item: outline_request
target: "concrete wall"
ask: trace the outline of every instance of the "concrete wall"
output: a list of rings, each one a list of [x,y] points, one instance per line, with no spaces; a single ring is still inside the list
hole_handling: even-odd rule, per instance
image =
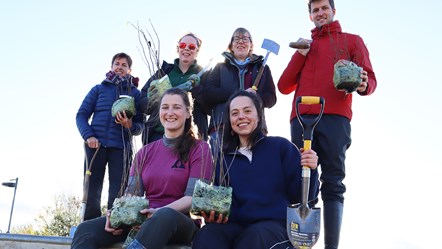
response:
[[[3,249],[70,249],[72,238],[68,237],[48,236],[25,235],[21,234],[16,234],[0,233],[0,248]],[[167,246],[163,249],[192,249],[188,246],[184,246],[170,245],[172,246]],[[108,248],[101,248],[104,249],[114,249],[121,248],[122,243]]]

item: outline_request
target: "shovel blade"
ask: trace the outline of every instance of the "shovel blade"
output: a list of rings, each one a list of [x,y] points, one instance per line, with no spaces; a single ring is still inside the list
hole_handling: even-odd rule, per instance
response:
[[[308,209],[305,215],[301,214],[302,208],[300,203],[295,205],[288,206],[287,211],[287,233],[291,243],[295,248],[300,249],[304,249],[311,248],[315,245],[319,238],[320,231],[320,227],[321,209],[317,208]]]
[[[280,45],[273,41],[269,39],[264,39],[262,45],[261,49],[262,48],[266,50],[275,54],[276,55],[278,55],[280,47]]]

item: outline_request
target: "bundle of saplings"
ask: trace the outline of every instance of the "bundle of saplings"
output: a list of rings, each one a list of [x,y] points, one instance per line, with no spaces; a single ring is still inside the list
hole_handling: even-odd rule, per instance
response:
[[[141,214],[140,210],[148,208],[149,203],[147,199],[143,197],[135,196],[123,196],[114,200],[113,206],[111,210],[110,221],[112,227],[117,228],[122,225],[135,226],[140,225],[146,220],[146,215]]]
[[[195,183],[194,192],[192,198],[192,203],[190,213],[195,216],[200,217],[203,210],[208,216],[213,209],[215,212],[215,217],[216,219],[220,213],[224,217],[228,217],[230,213],[230,208],[232,200],[232,187],[216,186],[212,184],[208,184],[200,180]]]
[[[111,113],[114,118],[119,111],[122,114],[123,111],[125,111],[127,117],[129,118],[133,117],[136,113],[135,106],[135,102],[133,97],[126,95],[120,95],[119,99],[114,102],[111,109]]]
[[[353,62],[346,60],[342,59],[335,63],[334,68],[334,77],[333,79],[336,89],[346,91],[348,94],[354,91],[358,88],[362,81],[360,75],[363,69],[357,65]]]

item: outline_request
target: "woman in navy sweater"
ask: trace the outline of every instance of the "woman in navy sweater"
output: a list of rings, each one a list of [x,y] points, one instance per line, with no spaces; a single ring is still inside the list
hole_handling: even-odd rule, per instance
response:
[[[214,211],[204,216],[206,224],[197,234],[193,242],[193,248],[200,249],[232,249],[286,248],[291,246],[286,230],[287,206],[293,203],[301,203],[302,174],[302,165],[315,169],[317,165],[318,158],[315,152],[310,150],[300,152],[297,147],[285,138],[265,136],[262,132],[262,121],[263,113],[259,97],[255,94],[245,91],[239,91],[232,95],[226,105],[224,116],[225,128],[223,134],[223,149],[224,157],[223,164],[225,177],[217,175],[218,182],[227,182],[233,189],[231,209],[229,217],[224,217],[220,214],[216,217]],[[319,184],[317,171],[312,169],[309,201],[317,198]],[[221,163],[217,162],[217,172]]]

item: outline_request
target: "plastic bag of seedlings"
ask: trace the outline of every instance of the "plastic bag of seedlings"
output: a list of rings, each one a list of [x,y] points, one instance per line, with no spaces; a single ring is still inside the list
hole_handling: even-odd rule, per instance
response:
[[[122,196],[124,197],[116,198],[114,201],[110,216],[110,222],[112,227],[117,228],[123,225],[134,226],[140,225],[146,220],[146,215],[141,214],[140,210],[148,208],[149,203],[147,199],[143,197],[135,196]]]
[[[135,105],[135,101],[133,97],[126,95],[120,95],[119,99],[114,102],[111,109],[111,113],[114,118],[118,112],[123,112],[124,110],[126,114],[128,118],[129,118],[133,117],[136,113]]]
[[[342,59],[335,63],[334,68],[334,75],[333,79],[336,90],[343,90],[348,93],[354,92],[360,85],[362,81],[360,75],[363,69],[357,65],[353,62],[346,60]]]
[[[228,217],[230,213],[230,208],[232,200],[232,187],[216,186],[208,184],[198,179],[195,184],[194,190],[192,198],[192,203],[190,211],[191,214],[197,217],[201,217],[201,210],[208,214],[213,210],[215,211],[215,219],[219,214],[223,214],[223,217]]]

